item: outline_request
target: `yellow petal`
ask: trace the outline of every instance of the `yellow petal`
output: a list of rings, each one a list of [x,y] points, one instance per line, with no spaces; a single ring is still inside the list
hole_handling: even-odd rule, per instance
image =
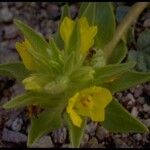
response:
[[[79,30],[80,34],[80,44],[79,51],[84,54],[87,53],[87,52],[89,49],[94,43],[94,38],[97,32],[97,28],[96,26],[92,26],[90,27],[88,23],[86,18],[84,17],[82,18],[80,18],[78,22],[79,23],[79,27],[80,31]]]
[[[69,46],[68,45],[71,34],[72,34],[75,23],[74,21],[67,17],[65,17],[60,26],[60,33],[61,37],[63,40],[65,44],[65,47]]]
[[[29,54],[30,53],[26,50],[31,47],[29,42],[26,41],[21,43],[17,42],[16,44],[17,45],[15,45],[18,52],[25,66],[28,70],[34,70],[35,68],[35,63],[33,57]]]
[[[81,117],[74,111],[71,111],[71,113],[69,113],[71,119],[74,125],[78,127],[81,127],[82,121]]]
[[[105,117],[105,110],[103,109],[97,108],[99,109],[93,109],[93,112],[92,110],[90,116],[92,120],[93,121],[98,121],[99,122],[104,121]]]

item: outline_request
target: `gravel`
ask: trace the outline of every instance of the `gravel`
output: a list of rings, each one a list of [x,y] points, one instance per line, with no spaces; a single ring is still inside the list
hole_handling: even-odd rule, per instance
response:
[[[108,132],[109,134],[108,130],[101,126],[98,126],[97,130],[96,131],[96,135],[99,140],[101,140],[108,136]]]
[[[39,139],[36,143],[31,146],[33,148],[53,148],[54,146],[54,145],[50,136],[43,136],[43,137]]]
[[[5,22],[3,23],[11,22],[13,18],[13,15],[8,8],[9,7],[5,7],[1,9],[0,10],[0,22]]]
[[[12,131],[8,129],[4,128],[3,132],[2,133],[2,140],[8,142],[12,142],[17,144],[22,143],[26,143],[27,141],[27,136],[19,132]]]
[[[13,131],[20,131],[22,127],[23,123],[23,120],[20,118],[16,118],[13,122],[11,128]]]
[[[15,43],[23,38],[22,37],[20,32],[13,23],[13,18],[19,19],[25,22],[32,27],[38,32],[40,32],[48,39],[57,30],[61,13],[61,7],[63,4],[58,3],[42,2],[38,3],[34,2],[15,2],[5,3],[3,2],[0,7],[0,59],[0,63],[5,63],[19,61],[20,59],[17,52],[15,48]],[[81,148],[105,148],[109,147],[118,148],[132,148],[150,147],[149,143],[150,137],[150,133],[144,134],[137,133],[135,134],[118,134],[112,133],[108,131],[104,128],[98,124],[94,122],[88,121],[83,138],[81,144]],[[30,127],[30,123],[29,119],[25,113],[20,115],[20,113],[25,110],[14,110],[8,111],[0,108],[0,147],[17,147],[19,144],[22,148],[26,147],[27,137],[27,127]],[[133,116],[138,118],[148,127],[150,127],[150,107],[148,103],[150,94],[150,83],[145,83],[145,84],[137,86],[125,91],[119,92],[115,95],[123,106],[130,111]],[[35,148],[51,148],[56,147],[69,148],[71,147],[70,142],[68,138],[68,132],[66,128],[62,128],[47,134],[49,135],[44,136],[32,146]],[[11,99],[11,98],[23,93],[24,89],[21,83],[17,82],[14,82],[15,80],[8,78],[0,78],[0,105],[6,102]],[[142,22],[144,28],[149,28],[150,11],[145,11],[141,17]],[[70,10],[72,18],[73,18],[77,15],[79,7],[75,4],[71,4]]]
[[[53,131],[51,136],[52,136],[54,143],[61,143],[61,144],[65,142],[67,136],[67,132],[66,128],[63,128]]]
[[[85,132],[92,136],[93,135],[94,135],[97,127],[97,123],[91,122],[87,124],[85,130]]]

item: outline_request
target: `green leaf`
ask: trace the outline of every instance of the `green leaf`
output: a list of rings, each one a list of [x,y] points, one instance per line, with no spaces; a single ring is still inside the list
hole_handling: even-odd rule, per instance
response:
[[[117,79],[112,82],[110,82],[106,84],[102,85],[108,88],[113,93],[120,91],[125,90],[137,85],[137,84],[141,84],[145,82],[150,81],[150,73],[145,73],[133,71],[130,71],[126,72],[118,77]]]
[[[18,63],[1,64],[0,65],[0,75],[5,76],[15,77],[17,79],[21,81],[27,77],[28,75],[29,77],[29,72],[25,67],[23,63],[18,62]]]
[[[112,38],[115,31],[116,26],[115,21],[115,17],[113,11],[113,7],[111,3],[112,2],[103,2],[99,3],[93,2],[88,2],[90,3],[85,3],[81,4],[81,9],[79,13],[79,17],[81,17],[85,16],[88,20],[88,22],[92,25],[96,25],[98,28],[98,32],[95,39],[95,43],[97,47],[103,49],[103,48]],[[83,10],[84,8],[84,12]]]
[[[70,139],[71,144],[73,148],[79,148],[80,147],[80,143],[83,136],[84,131],[86,123],[86,119],[84,118],[82,118],[82,122],[83,120],[81,127],[80,128],[73,125],[72,121],[71,121],[69,116],[66,112],[65,117],[66,121],[68,126]]]
[[[47,51],[51,59],[60,63],[63,61],[62,58],[62,54],[60,50],[58,48],[53,38],[51,38],[49,42],[49,49],[48,47]]]
[[[109,130],[110,132],[121,133],[126,133],[133,132],[131,133],[139,132],[147,132],[149,131],[147,127],[142,123],[135,118],[136,117],[131,116],[131,114],[122,106],[114,99],[113,99],[110,104],[106,107],[105,121],[103,123],[102,121],[102,126]]]
[[[61,111],[58,109],[48,109],[43,112],[37,117],[33,117],[31,121],[31,127],[29,131],[27,146],[29,147],[39,139],[40,137],[49,132],[60,127],[61,127]]]
[[[14,98],[3,105],[3,108],[7,109],[18,108],[23,107],[34,104],[37,105],[41,105],[39,106],[53,108],[57,106],[58,106],[58,104],[62,103],[62,95],[60,96],[55,97],[45,93],[37,93],[27,92]]]
[[[43,36],[34,31],[32,28],[22,22],[23,21],[18,20],[14,20],[14,21],[17,26],[22,32],[27,40],[30,42],[33,47],[35,51],[43,55],[47,58],[47,54],[46,49],[48,46],[48,44],[43,37]]]
[[[121,5],[122,6],[118,6],[116,10],[116,19],[118,23],[120,23],[126,15],[128,12],[130,8],[131,7],[127,6]]]
[[[127,52],[127,48],[126,43],[121,40],[113,51],[108,61],[109,64],[112,64],[121,63],[122,61],[126,56]]]
[[[113,79],[120,75],[120,74],[124,74],[122,73],[126,72],[135,66],[135,63],[131,62],[127,63],[121,64],[114,64],[105,66],[101,68],[96,68],[95,71],[94,80],[95,78],[94,82],[97,86],[98,85],[104,82],[108,82],[108,81]]]

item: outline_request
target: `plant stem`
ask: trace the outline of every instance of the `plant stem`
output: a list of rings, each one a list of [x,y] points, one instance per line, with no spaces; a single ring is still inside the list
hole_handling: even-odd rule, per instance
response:
[[[107,56],[106,55],[107,61],[108,61],[111,55],[113,50],[116,46],[122,37],[123,35],[131,25],[138,17],[144,9],[148,6],[149,2],[139,2],[135,3],[129,11],[129,12],[122,21],[117,28],[111,41],[104,47],[103,51],[106,52]]]

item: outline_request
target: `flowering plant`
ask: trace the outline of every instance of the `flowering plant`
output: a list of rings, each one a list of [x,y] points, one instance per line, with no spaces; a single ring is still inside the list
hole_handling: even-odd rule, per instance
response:
[[[27,146],[30,146],[45,134],[64,125],[68,127],[70,135],[70,140],[73,147],[79,147],[86,123],[87,118],[89,118],[93,121],[100,122],[107,130],[114,132],[147,132],[148,128],[134,117],[121,106],[113,95],[116,92],[129,88],[133,86],[150,80],[150,73],[141,73],[130,70],[135,66],[135,62],[129,62],[121,63],[127,54],[126,37],[123,29],[127,29],[131,23],[147,5],[147,3],[140,4],[140,10],[139,8],[139,4],[135,4],[128,16],[130,16],[129,22],[124,28],[119,26],[116,30],[115,19],[112,4],[110,3],[82,3],[79,13],[79,17],[73,20],[69,17],[68,8],[67,4],[63,9],[63,13],[61,18],[58,32],[51,38],[47,41],[39,34],[21,21],[15,19],[15,23],[22,32],[24,36],[24,42],[16,42],[16,48],[21,58],[23,63],[1,64],[0,67],[0,73],[7,75],[11,74],[21,81],[26,89],[25,93],[12,99],[12,100],[2,106],[6,109],[17,108],[27,106],[29,110],[33,107],[38,108],[39,112],[38,114],[31,114],[31,127],[29,131]],[[130,17],[131,12],[135,15]]]

